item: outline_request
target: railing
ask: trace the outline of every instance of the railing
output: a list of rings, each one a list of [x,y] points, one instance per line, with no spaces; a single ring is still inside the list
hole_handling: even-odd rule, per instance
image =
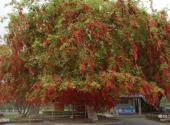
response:
[[[0,112],[0,114],[6,114],[4,115],[12,114],[10,115],[14,114],[18,114],[18,111],[14,109],[1,109]]]
[[[170,113],[166,112],[154,112],[147,114],[146,117],[153,120],[162,121],[170,121]]]
[[[76,118],[77,117],[82,118],[86,117],[85,114],[86,116],[85,112],[79,112],[75,111],[77,112],[67,111],[60,111],[62,112],[54,111],[44,111],[42,115],[40,115],[44,118],[42,119],[48,119],[53,118],[51,119],[60,118]]]

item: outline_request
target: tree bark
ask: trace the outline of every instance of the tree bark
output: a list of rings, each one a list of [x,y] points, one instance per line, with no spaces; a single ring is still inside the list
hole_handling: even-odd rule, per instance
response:
[[[86,106],[87,111],[88,119],[92,120],[93,122],[98,121],[97,113],[96,112],[94,107],[92,106]]]
[[[30,111],[30,105],[26,104],[16,104],[16,106],[18,113],[22,116],[20,117],[25,117],[29,115]]]
[[[41,105],[37,105],[23,104],[16,104],[16,106],[18,113],[22,116],[20,117],[25,117],[31,115],[38,115],[39,114],[40,106]]]
[[[38,115],[40,110],[40,105],[32,105],[30,110],[30,114],[33,115]]]

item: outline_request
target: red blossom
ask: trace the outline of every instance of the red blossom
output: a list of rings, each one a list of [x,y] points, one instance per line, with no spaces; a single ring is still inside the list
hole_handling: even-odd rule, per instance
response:
[[[158,40],[157,43],[156,48],[157,46],[157,51],[159,51],[161,47],[161,40]]]
[[[44,40],[46,41],[43,41],[43,45],[44,47],[48,47],[50,43],[48,40]]]
[[[76,41],[79,46],[81,42],[84,42],[84,36],[86,35],[84,31],[82,30],[76,30],[78,31],[74,31],[72,35],[75,40]]]
[[[170,26],[166,25],[164,29],[167,35],[168,39],[170,39]]]
[[[133,51],[133,55],[135,63],[137,63],[138,57],[138,48],[137,44],[133,43],[132,46]]]
[[[80,71],[83,73],[85,73],[87,69],[86,70],[86,65],[85,64],[81,64],[80,67]]]
[[[168,77],[168,72],[169,74],[168,69],[169,68],[164,68],[162,72],[162,73],[165,79],[166,78]]]

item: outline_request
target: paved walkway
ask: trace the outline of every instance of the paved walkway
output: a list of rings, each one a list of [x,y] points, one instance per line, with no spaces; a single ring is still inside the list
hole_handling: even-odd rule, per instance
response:
[[[163,123],[150,120],[143,118],[122,118],[122,123],[123,121],[122,125],[170,125],[170,123]]]
[[[20,123],[14,124],[7,124],[10,125],[170,125],[170,123],[162,123],[150,120],[143,118],[121,118],[121,121],[120,122],[106,123],[107,124],[101,123],[55,123],[51,122],[35,123],[26,123],[18,124]]]

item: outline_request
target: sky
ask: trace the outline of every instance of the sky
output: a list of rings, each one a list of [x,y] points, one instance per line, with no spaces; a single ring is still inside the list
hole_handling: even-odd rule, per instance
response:
[[[162,9],[169,8],[170,10],[170,0],[153,0],[153,5],[154,9],[160,10]],[[7,16],[7,14],[11,12],[11,8],[7,7],[3,7],[6,6],[4,5],[10,2],[12,0],[0,0],[0,17]],[[6,32],[7,34],[7,29],[5,27],[7,26],[8,22],[8,20],[7,20],[2,23],[0,23],[0,36],[3,36]],[[149,0],[141,0],[144,4],[144,6],[148,8],[149,6]],[[170,11],[169,13],[169,18],[170,16]]]
[[[11,10],[9,7],[4,7],[6,3],[9,3],[11,1],[9,0],[0,0],[0,18],[7,15]],[[7,31],[5,28],[5,26],[7,26],[8,21],[4,21],[4,23],[0,23],[0,35],[3,36]]]

